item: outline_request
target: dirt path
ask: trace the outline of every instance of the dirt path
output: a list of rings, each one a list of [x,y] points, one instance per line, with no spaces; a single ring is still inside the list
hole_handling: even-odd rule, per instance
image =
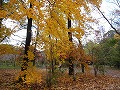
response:
[[[112,69],[109,68],[108,70],[107,68],[105,74],[108,75],[113,76],[111,77],[116,77],[120,78],[120,70]]]
[[[105,75],[108,76],[116,77],[120,78],[120,69],[111,68],[109,67],[105,67]],[[90,65],[90,69],[91,71],[89,72],[94,73],[93,67],[91,66]]]

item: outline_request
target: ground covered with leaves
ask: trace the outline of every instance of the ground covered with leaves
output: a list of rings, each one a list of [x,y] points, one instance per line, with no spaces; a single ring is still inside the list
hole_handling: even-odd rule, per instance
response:
[[[13,82],[15,82],[15,78],[18,73],[21,70],[17,69],[0,69],[0,90],[120,90],[120,77],[113,77],[109,75],[99,75],[96,77],[94,77],[94,75],[90,73],[83,73],[85,74],[79,73],[75,74],[74,80],[73,77],[68,75],[66,72],[61,74],[56,78],[55,79],[52,86],[48,88],[47,89],[46,83],[46,79],[45,81],[46,75],[46,71],[44,70],[40,70],[40,71],[42,75],[42,82],[39,84],[32,84],[31,86],[27,85],[23,85],[19,86],[20,85]],[[117,72],[116,74],[118,74]]]

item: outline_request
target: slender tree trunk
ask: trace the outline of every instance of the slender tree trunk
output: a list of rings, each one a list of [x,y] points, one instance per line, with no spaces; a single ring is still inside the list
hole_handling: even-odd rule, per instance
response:
[[[73,58],[71,57],[69,57],[69,75],[74,75],[74,69]],[[69,41],[72,42],[72,33],[70,32],[68,32]],[[68,29],[72,28],[71,27],[71,21],[72,20],[68,19]]]
[[[2,10],[2,5],[3,1],[1,0],[0,1],[0,10]],[[1,29],[2,22],[2,18],[0,18],[0,27]]]
[[[50,65],[49,70],[47,76],[46,82],[47,84],[47,88],[48,86],[50,90],[52,83],[52,78],[54,74],[54,62],[53,58],[54,60],[53,55],[53,45],[51,41],[51,35],[49,35],[50,46],[49,51],[50,49]]]
[[[35,57],[33,61],[33,66],[35,66],[36,54],[37,41],[39,40],[37,40],[39,33],[38,27],[37,29],[37,33],[35,42],[34,53]]]
[[[51,35],[49,35],[50,45],[50,55],[51,67],[50,66],[51,70],[50,70],[53,75],[54,73],[54,62],[53,58],[54,60],[53,55],[53,43],[51,41]]]
[[[27,32],[26,40],[25,47],[24,55],[27,55],[27,53],[29,49],[31,41],[31,37],[32,33],[31,35],[32,31],[31,29],[32,25],[32,18],[28,18]],[[22,64],[21,71],[27,70],[28,62],[29,61],[28,58],[25,57],[24,59],[24,63]],[[30,8],[32,8],[32,4],[30,2]]]
[[[85,66],[82,62],[81,65],[81,69],[83,74],[85,71]],[[83,49],[83,48],[80,40],[78,40],[79,42],[79,47],[82,51]],[[83,61],[82,58],[81,61]]]
[[[96,78],[97,76],[97,68],[94,68],[94,72]]]
[[[85,68],[84,64],[81,64],[82,73],[86,72],[85,71],[84,68]]]

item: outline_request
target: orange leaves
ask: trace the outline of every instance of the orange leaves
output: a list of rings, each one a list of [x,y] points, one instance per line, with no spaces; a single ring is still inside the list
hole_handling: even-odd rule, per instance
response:
[[[19,1],[15,0],[10,0],[9,4],[10,3],[11,4],[15,4]]]
[[[0,18],[5,18],[7,14],[8,13],[4,10],[0,10]]]
[[[39,1],[34,1],[33,4],[33,6],[39,7],[40,4]]]
[[[34,17],[34,10],[32,8],[28,8],[30,9],[27,9],[26,16],[27,14],[28,18],[31,18],[36,19],[36,17]]]

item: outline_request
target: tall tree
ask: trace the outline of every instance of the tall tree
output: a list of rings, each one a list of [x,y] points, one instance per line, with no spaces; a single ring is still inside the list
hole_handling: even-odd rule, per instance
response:
[[[86,28],[85,23],[89,21],[91,21],[93,20],[84,13],[85,12],[90,13],[90,9],[88,3],[90,2],[80,0],[82,1],[73,0],[75,1],[69,0],[67,1],[61,0],[61,2],[52,0],[47,0],[47,2],[49,6],[45,6],[48,8],[46,8],[47,14],[45,16],[45,25],[43,33],[45,33],[42,35],[48,35],[43,37],[47,38],[50,34],[51,36],[52,41],[53,39],[53,43],[56,38],[58,39],[56,40],[59,40],[64,43],[66,38],[68,38],[68,42],[67,41],[69,48],[71,48],[71,44],[68,44],[73,42],[72,41],[72,36],[79,37],[79,40],[84,33],[84,29]],[[70,62],[69,70],[69,74],[72,75],[74,74],[74,70],[73,59],[72,60],[71,55],[68,56],[70,56],[69,62]],[[71,21],[75,21],[77,22],[76,26],[72,26],[72,25]],[[96,2],[95,2],[91,4],[95,4],[99,5],[101,0],[98,0],[97,4]],[[68,21],[68,25],[66,29],[66,24]],[[72,48],[69,52],[69,54],[72,52]],[[94,1],[90,0],[88,1],[92,1],[90,3]],[[48,56],[50,55],[49,53]],[[84,12],[82,12],[83,10]]]
[[[61,0],[62,1],[56,0],[30,0],[23,2],[23,0],[11,0],[8,7],[10,7],[13,9],[8,8],[9,13],[8,14],[8,15],[11,19],[16,20],[20,22],[23,17],[28,19],[27,32],[25,47],[25,50],[24,55],[25,53],[24,61],[21,68],[21,71],[26,71],[28,67],[28,62],[31,62],[29,56],[32,57],[29,55],[35,56],[30,52],[29,52],[31,40],[31,32],[32,22],[34,19],[35,24],[39,26],[37,27],[42,27],[41,33],[43,34],[42,37],[43,42],[44,40],[44,45],[46,45],[45,51],[46,50],[48,50],[47,57],[50,61],[51,56],[49,55],[53,55],[52,59],[58,58],[58,57],[63,55],[65,56],[69,55],[70,56],[69,59],[70,64],[71,64],[69,68],[69,74],[73,76],[74,72],[73,59],[71,59],[71,55],[72,50],[71,48],[73,44],[71,44],[72,42],[72,36],[79,37],[83,36],[84,34],[84,29],[86,28],[85,23],[86,22],[91,21],[91,17],[87,17],[89,16],[83,12],[90,12],[89,3],[88,1],[89,1],[93,2],[93,0]],[[80,24],[79,25],[79,26],[77,25],[73,27],[71,25],[71,21],[75,21]],[[96,2],[98,6],[101,0],[97,0],[99,1],[94,1],[94,3],[92,4],[96,4]],[[50,49],[51,45],[51,41],[53,45],[52,48],[52,53]],[[68,23],[68,28],[66,25],[67,21]],[[61,49],[57,47],[62,47],[62,51]],[[24,77],[26,77],[26,73],[25,72]],[[49,34],[51,39],[50,41],[49,36]],[[56,57],[54,56],[55,54],[56,56]],[[29,7],[27,6],[30,5]],[[56,41],[57,38],[57,42]],[[56,43],[54,43],[55,41]],[[79,21],[81,22],[78,22]],[[51,53],[53,54],[50,54]],[[33,58],[32,59],[33,61]]]
[[[32,35],[31,37],[32,33],[32,29],[31,31],[32,23],[32,18],[30,18],[28,17],[27,31],[26,41],[25,46],[25,50],[24,54],[27,56],[28,56],[29,46],[30,48],[31,39]],[[23,64],[21,68],[21,71],[23,71],[27,69],[28,64],[29,60],[28,57],[26,57],[24,58],[25,62]],[[32,8],[32,4],[30,2],[30,8]]]
[[[1,0],[0,1],[0,10],[2,10],[2,5],[3,1]],[[0,18],[0,27],[1,29],[2,19],[2,18]]]
[[[74,75],[74,68],[73,57],[70,56],[68,59],[69,61],[69,75]],[[72,32],[68,32],[69,41],[72,43]],[[68,29],[72,28],[71,27],[71,21],[68,17]]]

